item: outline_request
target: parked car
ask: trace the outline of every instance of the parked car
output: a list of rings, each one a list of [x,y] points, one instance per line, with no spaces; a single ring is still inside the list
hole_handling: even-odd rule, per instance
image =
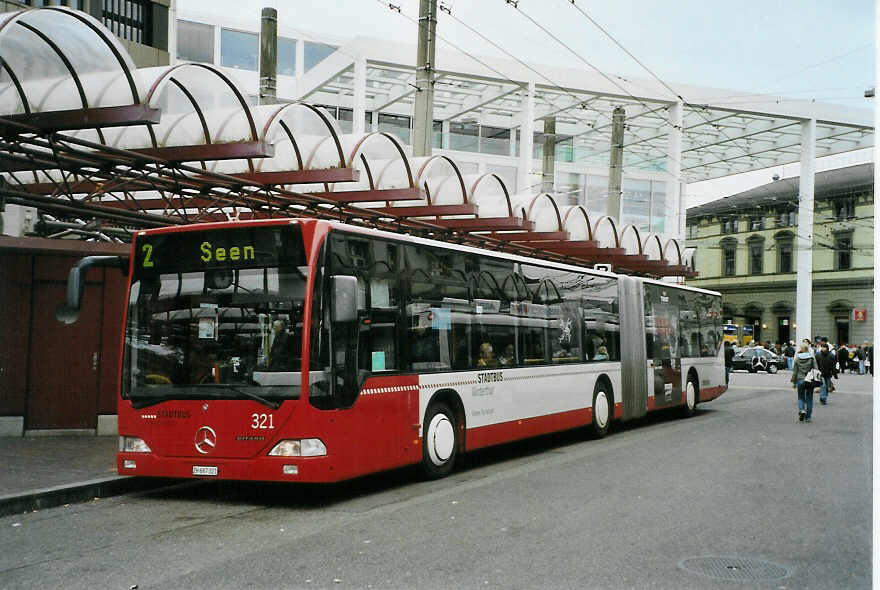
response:
[[[737,351],[733,359],[733,370],[747,370],[751,372],[765,371],[769,373],[775,373],[780,369],[788,367],[785,358],[763,348],[742,348]]]

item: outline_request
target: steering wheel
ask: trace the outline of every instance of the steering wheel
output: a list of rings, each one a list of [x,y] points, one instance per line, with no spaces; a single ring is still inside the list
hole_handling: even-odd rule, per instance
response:
[[[147,384],[155,385],[162,384],[168,385],[172,384],[171,379],[167,376],[163,374],[153,373],[145,375],[145,380]]]

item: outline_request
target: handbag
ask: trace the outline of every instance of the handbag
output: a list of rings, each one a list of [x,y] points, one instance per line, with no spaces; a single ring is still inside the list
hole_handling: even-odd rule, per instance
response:
[[[805,381],[812,384],[813,387],[817,387],[821,386],[822,380],[821,372],[817,369],[814,368],[809,371],[805,377]]]

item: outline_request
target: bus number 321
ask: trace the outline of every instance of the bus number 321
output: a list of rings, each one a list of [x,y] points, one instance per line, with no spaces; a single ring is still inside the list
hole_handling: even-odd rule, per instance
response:
[[[259,414],[255,412],[251,417],[252,417],[251,429],[274,429],[273,419],[273,415],[264,413]]]

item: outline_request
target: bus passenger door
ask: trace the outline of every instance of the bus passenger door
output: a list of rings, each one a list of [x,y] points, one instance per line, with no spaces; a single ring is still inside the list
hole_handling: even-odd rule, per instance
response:
[[[645,311],[646,345],[648,356],[649,374],[653,377],[653,381],[654,409],[681,404],[682,400],[681,356],[679,349],[679,318],[678,299],[671,290],[663,286],[645,283],[644,287],[645,291]]]

